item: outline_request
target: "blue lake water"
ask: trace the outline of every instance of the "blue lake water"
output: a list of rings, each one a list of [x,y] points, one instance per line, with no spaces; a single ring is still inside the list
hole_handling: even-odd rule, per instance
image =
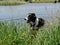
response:
[[[60,12],[60,3],[40,3],[36,4],[38,3],[34,3],[32,4],[28,4],[22,5],[10,6],[0,6],[0,21],[5,20],[9,20],[13,19],[14,20],[18,20],[23,21],[24,19],[28,14],[29,13],[35,13],[37,17],[40,17],[46,20],[50,21],[55,17],[57,16],[58,12]]]

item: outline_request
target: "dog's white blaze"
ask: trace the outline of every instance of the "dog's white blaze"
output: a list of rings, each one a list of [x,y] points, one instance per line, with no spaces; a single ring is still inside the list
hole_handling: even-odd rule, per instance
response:
[[[39,19],[37,17],[36,22],[35,26],[36,25],[38,25],[38,23]]]
[[[37,20],[38,21],[39,21],[38,17]]]

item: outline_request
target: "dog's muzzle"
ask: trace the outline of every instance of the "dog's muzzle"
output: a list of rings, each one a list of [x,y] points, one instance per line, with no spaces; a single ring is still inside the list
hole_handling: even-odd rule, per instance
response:
[[[24,20],[26,20],[25,17]]]
[[[24,18],[24,20],[28,20],[28,18]]]
[[[28,18],[24,18],[24,20],[28,21],[26,22],[29,23]]]

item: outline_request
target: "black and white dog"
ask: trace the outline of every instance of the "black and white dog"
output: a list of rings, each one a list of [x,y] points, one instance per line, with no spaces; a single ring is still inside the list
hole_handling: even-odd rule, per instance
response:
[[[28,17],[24,19],[27,21],[28,24],[29,22],[30,26],[33,30],[37,30],[44,25],[44,19],[40,18],[37,18],[35,14],[36,13],[29,13]]]

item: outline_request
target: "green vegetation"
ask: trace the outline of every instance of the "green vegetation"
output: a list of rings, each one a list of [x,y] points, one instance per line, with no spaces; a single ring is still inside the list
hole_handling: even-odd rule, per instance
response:
[[[26,4],[26,2],[22,1],[0,1],[0,5],[17,5]]]
[[[34,33],[34,31],[31,31],[29,27],[26,26],[28,25],[24,25],[24,27],[21,27],[21,24],[19,22],[16,26],[16,24],[12,22],[11,23],[5,22],[0,22],[0,45],[60,45],[60,25],[56,24],[58,25],[56,26],[53,25],[53,28],[50,28],[50,27],[46,29],[45,30],[41,29],[36,33],[38,34]],[[59,24],[60,24],[60,23],[59,22]],[[36,35],[35,36],[35,34],[36,34]]]
[[[56,1],[54,0],[0,0],[0,5],[17,5],[29,3],[50,3]]]
[[[32,0],[32,2],[34,2],[37,3],[35,2],[40,3],[45,3],[54,2],[56,0]]]

